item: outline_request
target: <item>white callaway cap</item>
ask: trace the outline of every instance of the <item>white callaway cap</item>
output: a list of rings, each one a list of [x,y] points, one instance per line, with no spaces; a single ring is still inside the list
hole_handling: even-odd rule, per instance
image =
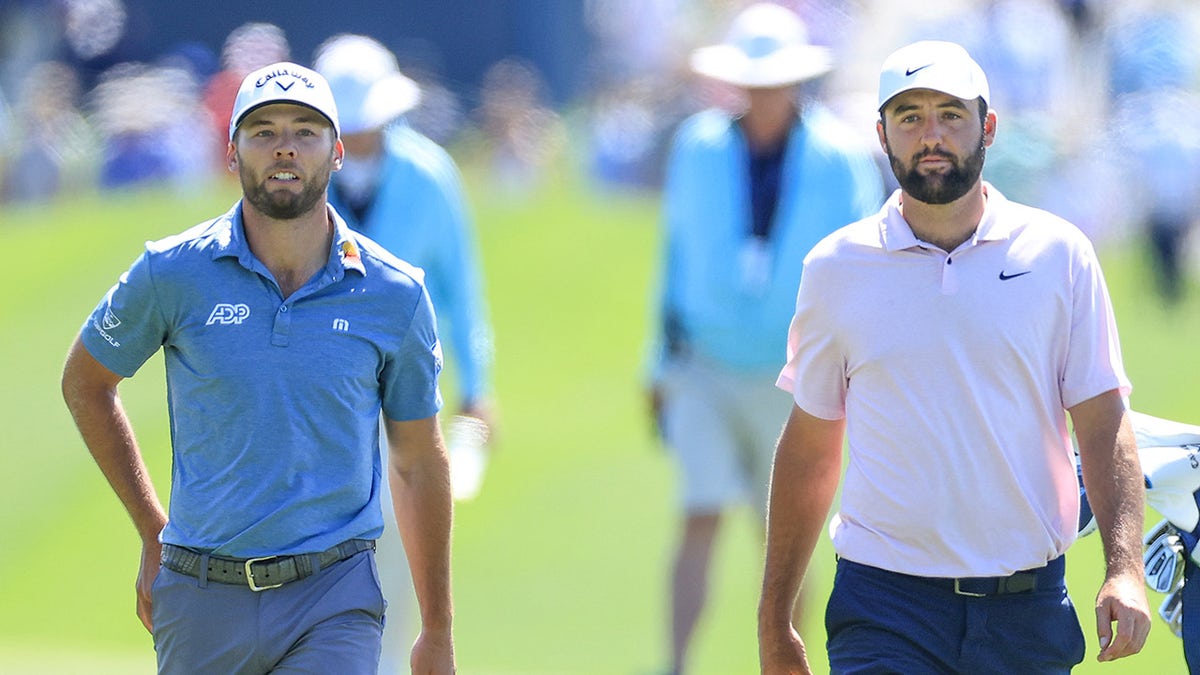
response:
[[[335,132],[335,136],[340,137],[340,129],[335,101],[329,85],[323,77],[314,71],[290,62],[279,62],[250,73],[242,82],[235,100],[229,130],[229,140],[233,140],[236,129],[249,113],[262,106],[274,103],[289,103],[309,107],[321,114],[330,122]]]
[[[885,60],[880,73],[878,107],[880,112],[890,100],[900,93],[915,89],[928,89],[938,91],[965,100],[972,100],[982,97],[986,105],[990,97],[989,88],[984,72],[963,47],[955,43],[940,41],[920,41],[901,48],[893,53]]]

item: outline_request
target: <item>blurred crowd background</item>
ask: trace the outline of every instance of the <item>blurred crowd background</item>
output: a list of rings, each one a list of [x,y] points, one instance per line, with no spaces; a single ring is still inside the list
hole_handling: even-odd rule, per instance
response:
[[[359,32],[378,38],[397,54],[403,71],[422,86],[422,103],[407,115],[409,124],[459,155],[485,159],[489,184],[518,196],[564,160],[575,163],[598,189],[655,190],[660,179],[662,154],[678,121],[704,106],[738,104],[732,93],[688,73],[687,58],[693,48],[719,41],[731,17],[748,2],[732,0],[403,0],[341,4],[306,0],[169,4],[152,0],[0,0],[0,203],[34,203],[82,191],[123,189],[165,183],[187,191],[224,178],[223,158],[229,109],[241,77],[254,68],[285,58],[309,66],[315,46],[336,33]],[[956,40],[966,46],[987,71],[1001,123],[997,144],[990,150],[985,176],[1011,198],[1047,208],[1075,222],[1100,244],[1136,237],[1155,258],[1159,292],[1168,305],[1179,299],[1190,264],[1200,197],[1200,7],[1194,0],[928,0],[920,4],[854,0],[779,0],[806,19],[812,41],[833,48],[837,66],[804,94],[822,98],[874,147],[874,94],[879,62],[905,41],[928,38]]]

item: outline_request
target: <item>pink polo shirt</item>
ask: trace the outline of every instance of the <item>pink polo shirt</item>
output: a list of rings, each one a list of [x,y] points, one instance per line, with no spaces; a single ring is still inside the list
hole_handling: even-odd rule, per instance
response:
[[[991,576],[1039,566],[1065,552],[1076,536],[1078,490],[1065,409],[1112,389],[1129,394],[1110,298],[1091,242],[1074,226],[1052,214],[1007,200],[986,182],[987,208],[974,236],[951,253],[918,241],[899,211],[898,190],[877,214],[841,229],[819,243],[806,259],[788,344],[788,361],[777,381],[808,414],[827,419],[846,417],[849,454],[839,511],[831,528],[835,548],[840,556],[868,565],[922,576]]]

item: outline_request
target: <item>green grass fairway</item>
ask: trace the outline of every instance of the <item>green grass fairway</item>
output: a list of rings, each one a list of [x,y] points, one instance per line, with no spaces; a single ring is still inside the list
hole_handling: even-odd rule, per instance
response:
[[[667,568],[675,537],[675,476],[671,460],[653,440],[645,413],[641,373],[657,256],[656,203],[652,197],[589,193],[568,169],[525,197],[499,196],[468,170],[497,340],[496,386],[500,417],[499,439],[481,496],[457,509],[454,557],[457,650],[464,674],[546,674],[651,675],[666,663]],[[165,191],[81,197],[36,209],[5,207],[0,218],[0,249],[6,252],[9,279],[0,295],[0,429],[7,470],[0,472],[0,673],[153,673],[152,643],[134,614],[133,586],[139,551],[133,528],[76,434],[58,392],[62,357],[86,315],[140,250],[141,242],[174,233],[228,208],[237,188],[227,183],[187,195]],[[1155,300],[1139,247],[1129,245],[1102,250],[1122,332],[1127,368],[1135,383],[1134,408],[1163,417],[1200,422],[1200,348],[1200,290],[1193,284],[1188,302],[1168,313]],[[754,619],[761,568],[757,526],[745,510],[723,532],[714,572],[716,585],[694,649],[694,673],[721,675],[758,672]],[[1093,599],[1101,576],[1099,539],[1082,540],[1069,554],[1069,579],[1088,640],[1088,656],[1078,673],[1184,672],[1180,644],[1156,615],[1149,645],[1137,659],[1105,667],[1096,663]],[[161,356],[153,359],[121,391],[164,497],[170,465]],[[810,578],[813,598],[823,605],[833,564],[827,541]],[[824,671],[822,630],[815,611],[806,625],[817,671]]]

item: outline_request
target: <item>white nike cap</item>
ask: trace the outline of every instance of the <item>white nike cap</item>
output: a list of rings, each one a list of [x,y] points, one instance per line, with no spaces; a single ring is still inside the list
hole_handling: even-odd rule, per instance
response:
[[[938,91],[965,100],[972,100],[982,97],[986,105],[990,96],[989,87],[984,72],[963,47],[955,43],[940,41],[919,41],[901,48],[893,53],[885,60],[881,70],[879,84],[878,110],[882,110],[889,101],[900,93],[915,89],[928,89]]]
[[[246,76],[240,87],[235,100],[229,130],[229,140],[233,140],[236,129],[248,114],[259,107],[274,103],[290,103],[312,108],[326,118],[332,126],[336,137],[340,137],[339,119],[333,94],[326,79],[313,70],[288,62],[280,62],[259,69]]]

